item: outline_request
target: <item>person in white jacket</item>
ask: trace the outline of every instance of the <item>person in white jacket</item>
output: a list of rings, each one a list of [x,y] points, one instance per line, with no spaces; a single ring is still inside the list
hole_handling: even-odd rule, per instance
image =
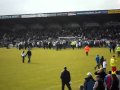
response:
[[[106,60],[106,58],[103,62],[103,69],[105,73],[106,71],[107,64]]]
[[[21,55],[22,59],[23,64],[25,59],[26,54],[25,51],[22,51]]]

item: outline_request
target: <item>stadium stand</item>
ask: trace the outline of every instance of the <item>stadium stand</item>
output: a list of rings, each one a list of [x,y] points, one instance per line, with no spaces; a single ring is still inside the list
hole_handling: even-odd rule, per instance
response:
[[[47,43],[51,42],[53,44],[54,42],[52,41],[59,41],[60,44],[59,38],[60,39],[59,37],[63,37],[61,43],[63,43],[63,38],[67,42],[69,42],[68,38],[67,41],[65,37],[69,38],[74,37],[75,42],[76,41],[80,41],[79,40],[84,43],[88,43],[92,45],[90,46],[94,46],[94,44],[95,43],[99,43],[95,46],[102,46],[106,45],[107,41],[115,40],[118,44],[118,42],[120,39],[119,34],[120,36],[120,29],[119,31],[120,25],[119,18],[120,20],[119,14],[113,13],[115,14],[104,14],[106,13],[98,14],[89,14],[92,12],[86,12],[82,13],[85,15],[77,15],[78,12],[77,11],[75,16],[73,12],[71,13],[72,12],[65,14],[67,13],[46,14],[49,16],[44,15],[44,17],[37,17],[28,15],[16,16],[4,16],[7,18],[3,18],[1,15],[0,24],[0,40],[1,46],[5,46],[9,44],[11,44],[15,45],[21,42],[29,42],[34,45],[31,46],[38,46],[37,43],[39,44],[41,42],[47,42]],[[100,43],[102,45],[97,45]],[[54,15],[58,15],[59,16],[54,16]],[[95,10],[94,13],[96,13]],[[70,40],[73,41],[73,40],[74,39]],[[28,16],[30,17],[25,17]],[[19,18],[22,17],[24,18]],[[44,45],[39,45],[42,46]]]

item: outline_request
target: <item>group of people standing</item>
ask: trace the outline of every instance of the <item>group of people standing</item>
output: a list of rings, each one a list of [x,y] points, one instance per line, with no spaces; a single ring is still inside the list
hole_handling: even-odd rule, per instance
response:
[[[112,74],[111,70],[110,72],[109,70],[108,75],[105,71],[104,73],[104,69],[101,68],[97,70],[94,74],[96,75],[95,78],[95,80],[93,77],[90,71],[89,73],[88,71],[87,76],[85,79],[84,84],[80,86],[80,90],[120,90],[120,72],[118,71],[116,71],[116,74]],[[65,85],[67,86],[68,90],[72,90],[71,85],[71,77],[70,73],[67,69],[67,67],[64,67],[64,70],[61,74],[60,79],[61,77],[62,86],[62,90],[65,90]]]
[[[120,56],[120,45],[118,45],[116,49],[117,55],[119,58]]]
[[[96,75],[95,80],[92,76],[91,72],[89,72],[87,73],[87,77],[85,78],[84,85],[80,86],[80,90],[120,90],[120,71],[117,71],[116,65],[117,61],[114,55],[110,60],[111,71],[107,72],[109,73],[107,75],[106,69],[107,63],[105,58],[103,57],[105,56],[101,56],[101,58],[98,54],[95,59],[97,64],[94,68],[95,68],[95,70],[97,69],[94,74]],[[68,90],[72,90],[71,87],[71,80],[70,73],[67,69],[67,67],[64,67],[64,71],[62,72],[60,77],[62,82],[62,90],[64,90],[65,86],[65,84],[68,88]]]
[[[100,69],[94,73],[96,75],[95,80],[93,77],[91,73],[89,72],[87,73],[87,77],[85,79],[83,87],[82,85],[81,88],[80,90],[120,90],[120,75],[119,71],[116,71],[116,74],[112,74],[110,70],[107,75],[106,73],[105,73],[103,69]]]
[[[96,62],[96,66],[94,67],[96,71],[96,68],[98,68],[96,72],[94,74],[96,75],[96,79],[94,80],[91,73],[89,73],[91,72],[87,73],[87,77],[85,79],[83,87],[82,85],[80,90],[120,90],[120,71],[117,71],[117,66],[116,68],[117,61],[115,55],[113,55],[113,56],[110,60],[111,71],[109,71],[107,75],[106,70],[107,63],[105,58],[103,57],[105,56],[101,56],[101,59],[99,55],[96,55],[96,59],[95,57]]]
[[[120,44],[117,44],[113,42],[109,42],[111,43],[107,46],[109,46],[109,50],[111,54],[113,51],[114,55],[116,52],[118,57],[120,56]]]
[[[106,60],[103,55],[102,57],[101,55],[101,57],[98,55],[97,54],[95,59],[96,61],[96,66],[94,68],[96,71],[96,68],[100,69],[100,65],[102,67],[105,72],[106,72],[106,68],[107,64]]]
[[[94,67],[96,71],[96,68],[100,69],[100,65],[103,69],[105,73],[106,71],[107,63],[105,58],[103,57],[105,56],[101,56],[101,59],[99,55],[97,55],[95,59],[96,59],[96,66]],[[112,73],[116,73],[117,69],[116,67],[117,61],[115,55],[113,55],[113,56],[110,60],[110,65],[112,69],[111,68]]]

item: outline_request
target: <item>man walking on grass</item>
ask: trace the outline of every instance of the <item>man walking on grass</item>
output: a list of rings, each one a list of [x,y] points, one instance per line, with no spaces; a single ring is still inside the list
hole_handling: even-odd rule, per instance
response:
[[[95,59],[96,61],[96,66],[94,67],[96,71],[96,68],[100,69],[100,58],[98,54]]]
[[[116,65],[117,61],[114,55],[110,60],[110,65],[112,68],[112,74],[115,74],[117,70]]]
[[[90,48],[87,44],[84,49],[84,50],[86,54],[86,56],[88,56],[90,49]]]
[[[62,72],[60,77],[62,81],[62,90],[64,90],[66,84],[66,86],[67,86],[69,90],[72,90],[70,84],[71,79],[70,74],[70,73],[67,69],[67,67],[64,67],[64,71]]]

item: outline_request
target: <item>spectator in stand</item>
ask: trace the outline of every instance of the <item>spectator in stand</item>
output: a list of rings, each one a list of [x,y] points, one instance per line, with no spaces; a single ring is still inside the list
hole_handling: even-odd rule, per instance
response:
[[[105,87],[104,82],[100,77],[98,74],[96,77],[96,81],[94,85],[93,90],[105,90]]]
[[[119,81],[116,75],[114,74],[112,74],[112,81],[113,79],[112,84],[111,90],[119,90]]]
[[[86,56],[88,56],[90,49],[90,48],[87,44],[84,49],[86,54]]]
[[[112,74],[116,73],[117,68],[116,67],[117,60],[116,59],[114,55],[110,60],[110,65],[112,68]]]
[[[85,79],[84,84],[84,90],[93,90],[93,88],[95,81],[93,78],[91,73],[89,72],[88,71],[87,76]]]
[[[70,82],[71,84],[71,78],[70,73],[67,69],[67,67],[64,67],[64,71],[62,72],[60,77],[62,81],[62,90],[64,90],[66,84],[66,86],[67,86],[69,90],[73,90],[71,88]]]
[[[29,43],[34,40],[36,43],[38,40],[42,40],[43,41],[49,38],[50,37],[52,39],[58,39],[58,37],[81,37],[82,46],[83,45],[84,45],[83,43],[85,39],[87,43],[90,43],[89,40],[93,40],[94,42],[90,45],[93,46],[97,46],[95,47],[103,46],[103,42],[106,47],[107,45],[106,41],[111,42],[110,45],[111,45],[110,50],[114,49],[112,50],[114,51],[116,44],[115,42],[120,40],[120,29],[119,31],[120,24],[119,26],[111,27],[110,24],[108,28],[108,26],[106,27],[105,25],[104,29],[101,30],[99,26],[99,28],[93,27],[85,27],[84,30],[81,26],[79,30],[78,29],[72,30],[57,30],[55,31],[54,29],[54,33],[49,30],[45,30],[44,32],[40,32],[40,30],[37,30],[33,28],[30,30],[28,29],[32,27],[31,26],[25,27],[27,26],[21,23],[22,26],[26,28],[25,30],[18,30],[13,28],[16,31],[8,30],[10,31],[3,30],[1,30],[7,26],[2,24],[2,29],[1,26],[0,27],[1,28],[0,34],[0,41],[4,40],[2,41],[6,42],[1,44],[3,44],[3,47],[7,41],[11,42],[15,41],[16,42],[26,41],[30,41]],[[16,26],[16,24],[12,24],[12,25],[9,26],[12,27]],[[33,25],[35,28],[34,24],[33,22]],[[17,28],[19,29],[19,27]],[[89,34],[88,32],[89,30]],[[22,46],[21,44],[20,46]],[[22,49],[21,47],[20,49]],[[43,26],[44,28],[44,25]]]
[[[107,75],[106,75],[104,80],[106,89],[109,90],[111,90],[112,84],[112,78],[111,71],[109,71]]]
[[[98,54],[95,59],[96,61],[97,66],[96,64],[95,69],[96,71],[96,68],[100,69],[100,59]]]

